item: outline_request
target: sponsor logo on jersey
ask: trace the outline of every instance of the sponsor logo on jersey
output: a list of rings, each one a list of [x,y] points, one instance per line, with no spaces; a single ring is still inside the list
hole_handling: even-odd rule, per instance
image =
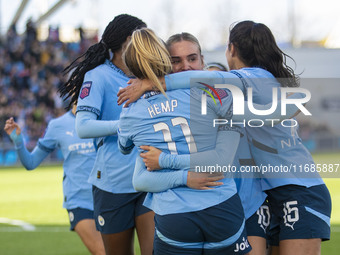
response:
[[[100,226],[104,226],[105,222],[104,218],[100,215],[98,217],[98,222]]]
[[[74,132],[66,131],[66,135],[69,135],[73,137],[74,136],[73,133]]]
[[[85,82],[84,84],[83,82],[82,88],[80,94],[80,98],[83,99],[87,97],[88,96],[89,96],[92,84],[92,82]]]
[[[74,220],[74,216],[73,212],[69,212],[69,218],[70,222],[73,222]]]
[[[91,142],[87,142],[79,143],[72,144],[68,146],[68,150],[71,151],[81,150],[90,149],[94,148],[94,145],[92,141]]]
[[[234,252],[239,252],[243,251],[248,248],[249,248],[249,245],[248,240],[243,237],[242,240],[242,242],[240,243],[236,243],[236,246]]]

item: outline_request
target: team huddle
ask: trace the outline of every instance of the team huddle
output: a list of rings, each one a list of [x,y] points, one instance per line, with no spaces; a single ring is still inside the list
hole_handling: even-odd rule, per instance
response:
[[[27,152],[20,128],[13,118],[6,121],[5,130],[14,143],[22,164],[29,170],[35,169],[57,146],[61,149],[64,159],[64,177],[63,181],[64,205],[69,214],[71,229],[77,232],[84,244],[92,254],[134,254],[134,238],[136,229],[141,254],[173,255],[178,254],[217,254],[290,255],[321,254],[321,241],[330,240],[331,197],[320,175],[306,176],[291,173],[278,176],[232,173],[221,171],[197,171],[197,166],[219,165],[224,166],[233,165],[237,169],[249,165],[290,165],[313,164],[312,156],[302,144],[297,132],[297,126],[286,127],[282,125],[255,127],[240,125],[242,121],[253,119],[275,119],[279,121],[292,118],[299,113],[294,105],[287,106],[286,115],[282,117],[279,107],[268,115],[260,116],[246,110],[242,116],[234,114],[232,91],[222,88],[215,88],[214,84],[231,84],[244,93],[246,100],[252,100],[256,109],[268,109],[271,104],[273,88],[299,87],[299,80],[292,69],[286,65],[286,54],[279,49],[269,28],[263,24],[250,21],[239,22],[231,27],[225,53],[230,71],[223,70],[223,66],[216,62],[210,72],[205,66],[199,42],[194,36],[188,33],[175,34],[164,43],[141,19],[125,14],[115,17],[107,26],[100,41],[89,48],[86,53],[70,64],[64,71],[70,73],[70,79],[59,88],[62,98],[69,99],[69,111],[59,118],[50,121],[44,136],[32,152]],[[292,146],[281,146],[282,139],[295,141]],[[216,126],[211,124],[217,119],[230,120]],[[252,96],[247,98],[247,88],[252,88]],[[301,94],[295,93],[290,98],[300,98]]]

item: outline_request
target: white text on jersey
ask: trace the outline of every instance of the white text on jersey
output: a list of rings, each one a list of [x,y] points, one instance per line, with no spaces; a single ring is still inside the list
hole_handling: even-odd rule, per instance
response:
[[[82,143],[78,143],[69,145],[68,149],[70,150],[68,151],[73,151],[81,149],[90,149],[94,146],[93,143],[94,142],[86,142]]]
[[[164,112],[173,112],[174,110],[178,105],[178,104],[177,100],[172,100],[168,101],[167,99],[167,101],[152,105],[153,106],[148,107],[148,111],[150,115],[151,118],[155,117],[155,116]]]

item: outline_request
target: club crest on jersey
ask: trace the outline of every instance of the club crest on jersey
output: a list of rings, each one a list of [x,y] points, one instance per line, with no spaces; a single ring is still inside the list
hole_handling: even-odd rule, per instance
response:
[[[222,99],[227,97],[228,95],[227,91],[222,89],[215,89],[215,90],[217,93],[216,97],[215,94],[213,94],[216,99],[218,99],[218,96]],[[209,91],[212,92],[214,91]]]
[[[92,82],[85,82],[84,84],[83,82],[82,88],[80,94],[80,98],[83,99],[87,97],[88,96],[89,96],[92,84]]]
[[[73,212],[69,212],[69,216],[70,222],[73,222],[74,220],[74,216]]]

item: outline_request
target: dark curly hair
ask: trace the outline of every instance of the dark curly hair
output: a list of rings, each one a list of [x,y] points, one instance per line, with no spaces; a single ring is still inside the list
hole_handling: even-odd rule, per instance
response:
[[[77,103],[79,94],[83,81],[85,73],[104,63],[110,57],[109,50],[110,50],[114,53],[118,51],[122,48],[122,44],[126,41],[127,37],[132,35],[133,31],[147,26],[142,20],[127,14],[122,14],[117,16],[108,24],[103,33],[101,41],[91,46],[85,53],[74,60],[69,66],[64,69],[64,75],[74,69],[67,82],[59,86],[60,95],[64,100],[71,99],[67,109],[70,109],[73,104]],[[82,62],[77,62],[80,58],[85,58]]]

